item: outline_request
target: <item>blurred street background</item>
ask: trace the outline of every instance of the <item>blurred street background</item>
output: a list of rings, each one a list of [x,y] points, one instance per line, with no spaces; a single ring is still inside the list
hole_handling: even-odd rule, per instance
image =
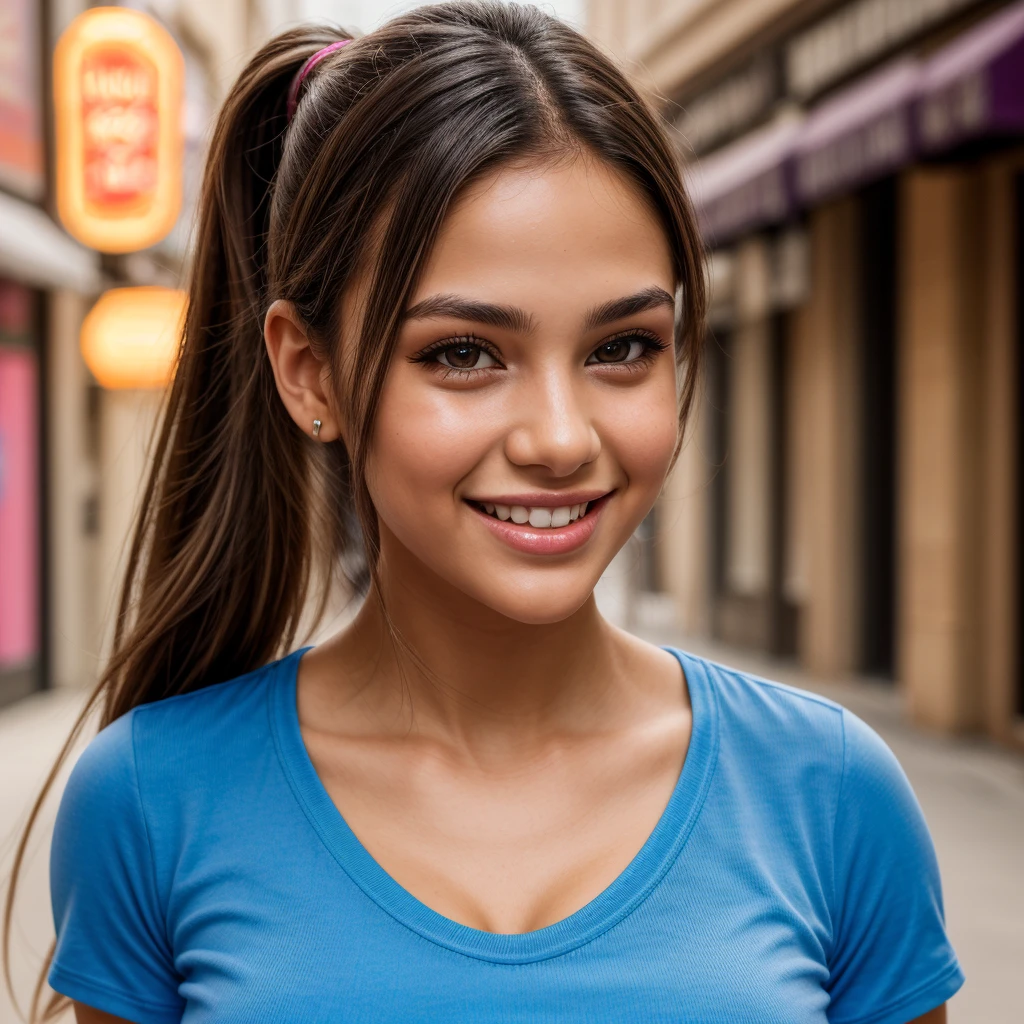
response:
[[[837,698],[872,724],[893,747],[919,795],[939,850],[951,933],[969,980],[949,1008],[952,1024],[1021,1024],[1024,1005],[1018,982],[1024,960],[1024,402],[1024,2],[1003,0],[566,0],[542,3],[616,55],[663,115],[707,240],[712,301],[705,379],[679,462],[655,510],[600,584],[599,599],[607,615],[628,629]],[[153,26],[150,58],[93,67],[72,44],[86,0],[0,0],[0,886],[6,878],[17,830],[96,674],[109,640],[115,586],[167,377],[205,148],[218,105],[246,59],[274,32],[303,20],[327,19],[364,33],[412,4],[353,0],[154,0],[122,5]],[[16,983],[23,1002],[52,934],[46,886],[47,827],[33,842],[24,894],[16,913]],[[95,127],[149,122],[168,130],[173,160],[144,138],[87,136]],[[147,67],[181,82],[177,107],[143,88]],[[0,1024],[19,1019],[0,993]],[[122,233],[134,216],[141,225],[135,243]]]

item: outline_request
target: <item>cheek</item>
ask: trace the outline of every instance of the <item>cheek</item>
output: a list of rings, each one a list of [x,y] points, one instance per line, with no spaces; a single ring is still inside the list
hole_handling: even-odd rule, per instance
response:
[[[491,444],[486,410],[475,406],[465,393],[448,393],[428,388],[409,380],[404,369],[387,381],[377,416],[367,470],[368,486],[379,514],[397,534],[404,532],[397,520],[413,516],[422,522],[428,509],[436,510],[441,503],[451,506],[453,487],[476,466]]]
[[[642,400],[619,403],[606,411],[601,429],[604,444],[610,449],[629,482],[629,489],[640,498],[653,501],[662,485],[670,464],[677,440],[678,410],[674,379],[665,376],[654,387],[644,388]]]

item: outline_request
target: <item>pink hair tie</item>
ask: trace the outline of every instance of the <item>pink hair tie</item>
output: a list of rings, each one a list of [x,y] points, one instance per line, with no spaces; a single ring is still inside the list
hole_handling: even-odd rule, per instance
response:
[[[297,107],[299,95],[303,82],[315,66],[324,58],[352,41],[348,39],[342,39],[329,44],[316,52],[306,60],[297,73],[293,80],[288,93],[286,110],[289,123],[293,117]]]

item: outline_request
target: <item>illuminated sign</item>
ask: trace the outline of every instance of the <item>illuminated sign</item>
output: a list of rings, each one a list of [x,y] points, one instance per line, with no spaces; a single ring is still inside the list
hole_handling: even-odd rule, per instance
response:
[[[111,289],[103,294],[86,317],[81,330],[80,343],[84,360],[101,386],[112,389],[135,388],[158,388],[166,386],[172,378],[182,332],[187,304],[186,292],[160,287],[131,287]]]
[[[57,206],[63,224],[78,241],[101,251],[115,253],[134,251],[156,244],[173,228],[181,206],[183,142],[182,124],[183,62],[179,49],[165,29],[147,15],[125,8],[92,8],[76,18],[61,37],[54,55],[54,93],[56,109]]]

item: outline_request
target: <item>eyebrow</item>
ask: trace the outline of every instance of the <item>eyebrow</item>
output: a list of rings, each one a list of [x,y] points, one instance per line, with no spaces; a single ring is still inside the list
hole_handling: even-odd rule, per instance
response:
[[[585,329],[590,330],[624,318],[636,315],[666,305],[674,310],[675,303],[673,296],[663,288],[651,286],[631,295],[611,300],[589,310],[584,321]]]
[[[424,299],[408,309],[403,316],[404,320],[450,318],[474,321],[519,333],[530,333],[535,325],[534,317],[518,307],[489,303],[452,294],[438,294]],[[588,331],[618,320],[667,305],[674,309],[674,297],[662,287],[651,286],[633,294],[608,301],[588,310],[584,318],[584,329]]]
[[[519,307],[488,303],[451,294],[438,294],[427,298],[408,309],[404,315],[404,320],[451,318],[478,322],[519,333],[529,333],[534,327],[534,319]]]

